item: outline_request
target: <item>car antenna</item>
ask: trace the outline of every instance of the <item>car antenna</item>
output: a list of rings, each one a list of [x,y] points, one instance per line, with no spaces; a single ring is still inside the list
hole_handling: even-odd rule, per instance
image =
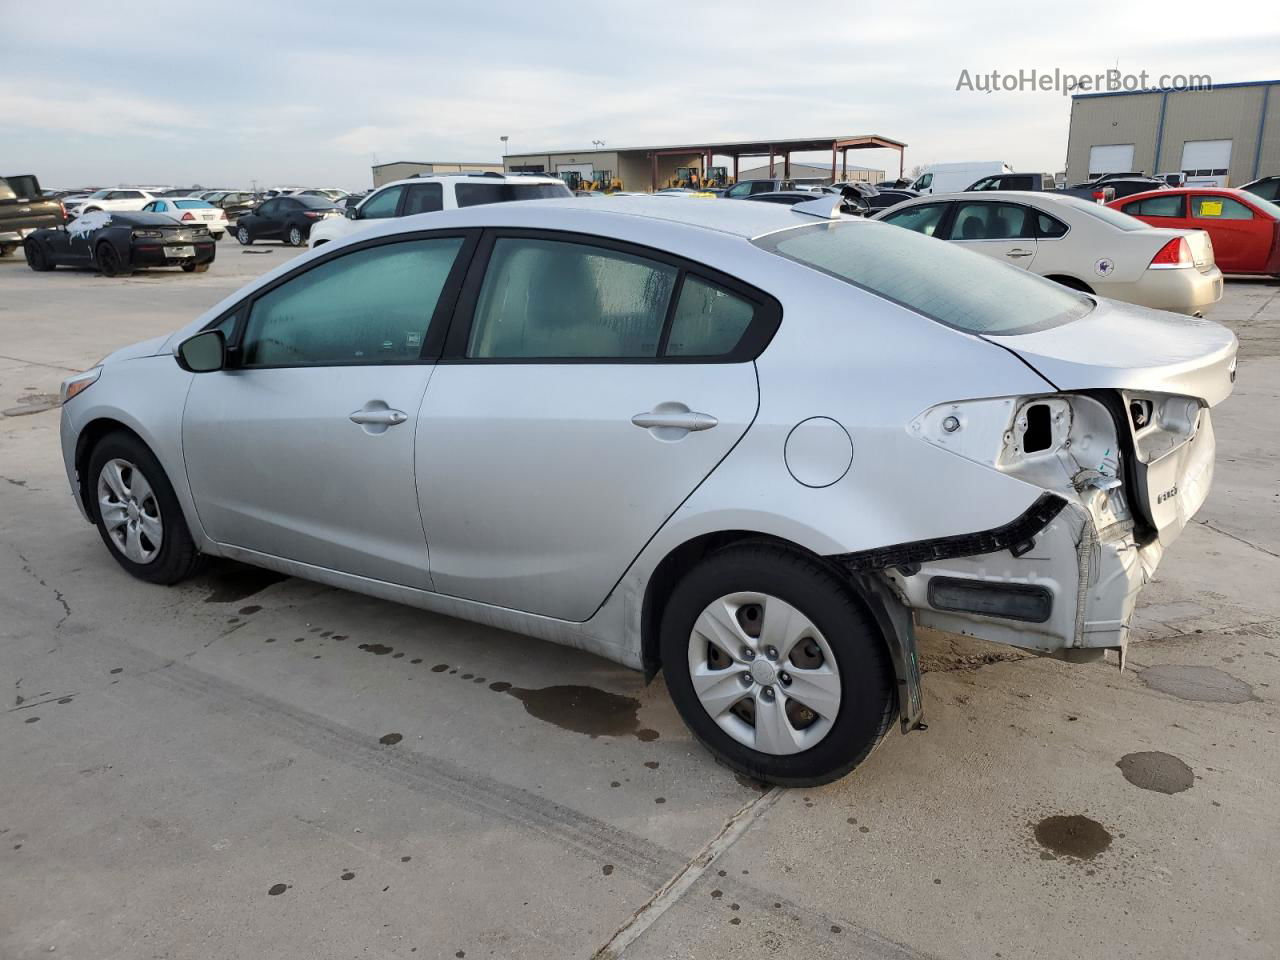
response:
[[[839,195],[826,195],[813,200],[794,204],[790,208],[793,212],[825,219],[840,219],[840,207],[843,202],[843,197]]]

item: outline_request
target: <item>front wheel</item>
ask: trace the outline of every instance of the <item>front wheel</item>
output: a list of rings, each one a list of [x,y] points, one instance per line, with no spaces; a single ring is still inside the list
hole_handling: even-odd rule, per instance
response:
[[[133,435],[121,432],[108,435],[94,448],[89,461],[91,508],[102,539],[117,562],[135,577],[152,583],[173,584],[193,574],[203,562],[188,529],[175,494],[159,462],[145,444]]]
[[[773,545],[742,545],[723,548],[692,569],[674,589],[663,616],[660,639],[663,670],[673,702],[694,734],[727,765],[758,780],[790,786],[813,786],[840,778],[864,760],[890,727],[895,703],[894,673],[885,642],[849,585],[816,559]]]
[[[236,231],[236,237],[239,243],[246,246],[253,244],[253,238],[247,227],[243,226],[239,226]]]
[[[299,247],[305,243],[306,238],[298,225],[292,225],[288,227],[286,234],[286,241],[290,246]]]

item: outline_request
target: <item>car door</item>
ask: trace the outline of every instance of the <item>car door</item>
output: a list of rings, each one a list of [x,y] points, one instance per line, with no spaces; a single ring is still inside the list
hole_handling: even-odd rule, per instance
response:
[[[1191,193],[1189,197],[1189,227],[1208,231],[1212,240],[1216,264],[1224,272],[1257,272],[1263,270],[1269,255],[1273,230],[1271,221],[1257,216],[1251,208],[1231,197],[1222,195]]]
[[[1030,269],[1037,252],[1033,210],[1021,204],[997,201],[958,201],[949,230],[948,239],[967,248],[1024,269]]]
[[[278,226],[273,229],[272,224],[276,222],[280,200],[273,198],[262,202],[248,217],[248,225],[255,237],[271,236],[278,235]]]
[[[194,376],[183,415],[183,448],[193,499],[206,534],[219,543],[345,573],[422,589],[430,588],[429,562],[414,482],[414,443],[422,397],[433,370],[430,334],[441,329],[451,311],[472,240],[463,232],[381,238],[314,262],[256,293],[221,321],[232,334],[228,369]]]
[[[755,416],[758,393],[753,359],[776,327],[781,310],[772,299],[726,278],[652,251],[579,235],[487,230],[419,420],[416,460],[421,510],[432,553],[432,577],[438,592],[569,621],[586,621],[598,608],[646,542],[738,442]]]

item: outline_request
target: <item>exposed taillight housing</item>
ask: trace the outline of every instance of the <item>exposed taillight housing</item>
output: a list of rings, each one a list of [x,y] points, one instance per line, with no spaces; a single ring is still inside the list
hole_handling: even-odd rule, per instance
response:
[[[1175,268],[1192,266],[1194,262],[1188,243],[1184,237],[1176,237],[1167,242],[1156,254],[1149,265],[1149,268]]]

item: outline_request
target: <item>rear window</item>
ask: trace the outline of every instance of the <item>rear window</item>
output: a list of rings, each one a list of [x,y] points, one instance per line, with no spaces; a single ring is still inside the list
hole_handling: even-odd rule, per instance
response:
[[[1084,213],[1122,230],[1128,231],[1147,230],[1151,226],[1127,214],[1107,206],[1072,196],[1054,197],[1056,202],[1066,203],[1078,212]]]
[[[832,222],[778,232],[752,241],[759,246],[904,306],[945,325],[976,334],[1017,335],[1060,325],[1087,315],[1095,304],[1090,298],[1025,271],[955,245],[888,224]]]
[[[527,184],[507,183],[458,183],[455,187],[455,198],[458,207],[514,201],[571,197],[572,193],[564,184],[538,183]]]
[[[0,197],[8,198],[39,199],[42,195],[37,179],[30,175],[18,175],[0,179]]]
[[[190,200],[182,199],[173,201],[175,206],[179,208],[212,208],[213,204],[203,200]]]
[[[309,208],[331,208],[333,205],[332,201],[325,197],[313,196],[308,195],[304,196],[297,196],[289,198]]]

